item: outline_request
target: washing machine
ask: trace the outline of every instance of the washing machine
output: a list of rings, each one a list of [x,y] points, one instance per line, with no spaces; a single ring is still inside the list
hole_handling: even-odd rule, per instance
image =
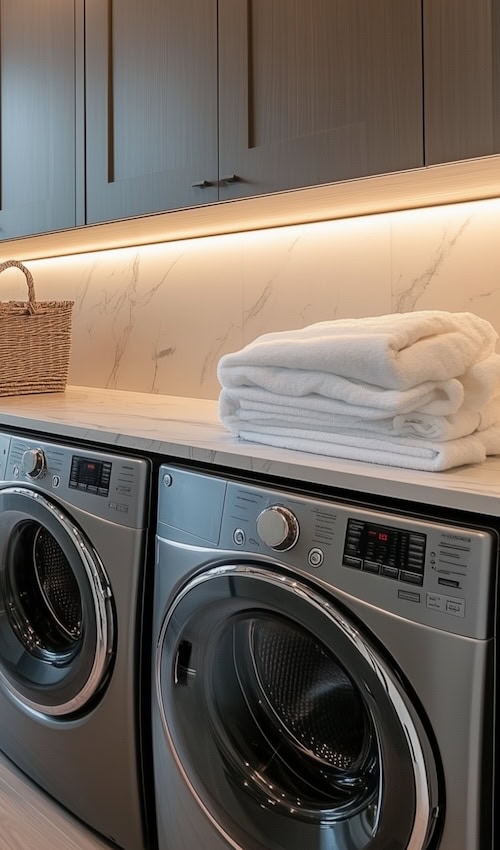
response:
[[[156,810],[160,850],[457,850],[491,850],[494,845],[495,777],[494,773],[496,662],[497,535],[494,529],[473,527],[460,521],[420,517],[351,500],[268,485],[163,464],[160,479],[154,594],[152,719]]]
[[[93,829],[127,850],[142,850],[148,844],[142,728],[150,725],[144,722],[140,683],[143,659],[142,605],[144,596],[151,474],[147,460],[5,433],[0,438],[0,749],[39,786]]]

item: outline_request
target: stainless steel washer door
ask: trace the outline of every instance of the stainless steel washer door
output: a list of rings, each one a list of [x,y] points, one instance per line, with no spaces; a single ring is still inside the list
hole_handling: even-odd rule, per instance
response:
[[[105,682],[110,669],[114,635],[111,590],[98,556],[83,533],[59,507],[36,490],[20,486],[6,486],[0,490],[0,685],[16,701],[28,710],[51,716],[65,717],[79,711],[91,701]]]
[[[164,731],[176,762],[191,793],[227,843],[238,850],[379,850],[421,850],[427,846],[437,815],[435,763],[423,727],[400,679],[367,636],[330,600],[293,578],[252,565],[214,567],[192,580],[178,596],[165,617],[157,647],[156,666],[157,695]]]

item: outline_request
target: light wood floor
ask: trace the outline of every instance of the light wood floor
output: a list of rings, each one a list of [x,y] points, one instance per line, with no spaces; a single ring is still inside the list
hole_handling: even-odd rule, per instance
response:
[[[109,850],[113,846],[84,826],[22,774],[4,755],[0,753],[0,850]]]

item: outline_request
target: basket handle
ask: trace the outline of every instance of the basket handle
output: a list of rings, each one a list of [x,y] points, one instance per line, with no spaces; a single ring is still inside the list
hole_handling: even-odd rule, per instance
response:
[[[28,289],[28,299],[27,306],[30,314],[34,314],[36,311],[34,281],[31,273],[27,267],[17,260],[6,260],[0,264],[0,273],[10,267],[15,267],[20,269],[24,273]]]

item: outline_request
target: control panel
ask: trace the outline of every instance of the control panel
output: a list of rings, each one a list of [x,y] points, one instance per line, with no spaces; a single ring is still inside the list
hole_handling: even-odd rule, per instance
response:
[[[342,562],[344,566],[365,571],[415,585],[423,585],[426,545],[426,534],[414,532],[349,518],[347,522],[347,527]]]
[[[26,484],[44,493],[53,495],[61,503],[81,508],[116,523],[134,528],[144,528],[148,520],[147,511],[149,496],[149,463],[144,460],[80,448],[76,451],[73,447],[40,440],[0,434],[0,487],[10,484]]]
[[[282,569],[301,575],[327,589],[331,588],[344,599],[354,599],[419,623],[469,637],[486,638],[491,631],[495,578],[496,538],[492,531],[468,527],[401,514],[249,484],[239,483],[219,477],[179,469],[165,465],[160,474],[158,537],[188,545],[200,546],[213,551],[213,556],[266,563],[273,569]]]

